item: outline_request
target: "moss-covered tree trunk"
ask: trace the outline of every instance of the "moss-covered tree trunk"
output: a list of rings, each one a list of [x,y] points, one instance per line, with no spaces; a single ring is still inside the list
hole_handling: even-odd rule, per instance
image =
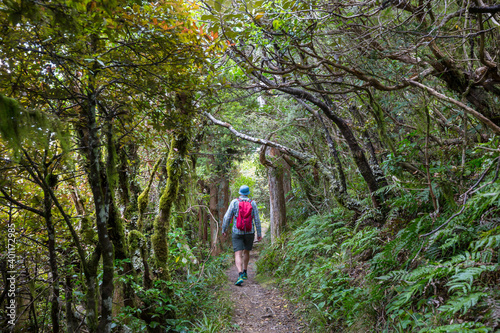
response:
[[[188,220],[187,215],[182,213],[185,212],[188,207],[188,202],[187,198],[188,192],[188,185],[190,181],[188,174],[189,173],[183,165],[180,171],[184,176],[179,181],[178,185],[179,189],[175,203],[175,207],[176,215],[173,223],[173,227],[182,229],[188,231],[186,227]]]
[[[98,309],[98,291],[97,274],[100,256],[101,252],[99,247],[97,247],[88,263],[88,265],[86,268],[85,280],[86,284],[86,322],[89,332],[93,333],[98,331],[98,318],[99,314]]]
[[[75,314],[73,310],[74,299],[73,298],[73,282],[74,276],[73,278],[74,273],[72,270],[68,269],[65,274],[65,308],[67,333],[68,332],[80,333],[79,321]],[[69,251],[67,251],[65,258],[65,267],[71,267],[71,263]]]
[[[160,199],[159,208],[159,213],[154,222],[154,232],[152,236],[152,243],[155,255],[155,263],[159,273],[158,278],[166,281],[170,280],[170,276],[167,264],[169,252],[167,235],[170,228],[170,220],[172,207],[177,197],[180,181],[183,174],[182,167],[187,157],[188,147],[190,142],[191,130],[191,125],[193,114],[193,109],[190,95],[182,93],[177,93],[175,102],[176,112],[175,116],[177,123],[173,130],[169,154],[167,160],[167,182]]]
[[[114,275],[114,247],[108,230],[109,224],[111,197],[111,192],[109,184],[105,178],[106,175],[101,158],[101,150],[102,143],[99,136],[99,131],[96,120],[96,108],[97,102],[94,93],[88,96],[89,104],[82,108],[81,121],[79,128],[80,143],[83,152],[87,160],[86,170],[89,183],[93,196],[96,215],[95,221],[97,226],[97,230],[100,250],[102,256],[103,270],[101,286],[101,308],[100,320],[97,329],[98,332],[110,332],[112,320],[112,302],[114,287],[113,279]],[[98,313],[94,313],[94,305],[92,300],[88,300],[92,303],[86,305],[92,307],[87,309],[88,326],[94,326],[94,320]],[[92,285],[94,281],[90,276],[87,287],[92,294],[96,290],[96,286]]]

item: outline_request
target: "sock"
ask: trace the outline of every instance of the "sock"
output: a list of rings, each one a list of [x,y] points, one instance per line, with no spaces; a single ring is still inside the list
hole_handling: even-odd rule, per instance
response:
[[[243,275],[243,272],[239,272],[239,276]]]
[[[247,272],[246,268],[243,272],[243,273],[247,273]]]

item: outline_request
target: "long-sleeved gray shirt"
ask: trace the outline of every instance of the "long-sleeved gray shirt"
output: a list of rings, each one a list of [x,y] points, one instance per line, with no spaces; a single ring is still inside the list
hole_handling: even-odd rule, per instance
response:
[[[232,230],[233,234],[248,234],[255,233],[256,228],[258,238],[261,237],[261,225],[257,205],[253,199],[251,203],[252,207],[252,216],[253,220],[252,227],[251,231],[246,232],[242,230],[237,229],[236,222],[239,210],[239,203],[238,199],[232,200],[226,213],[223,220],[222,229],[222,233],[225,233],[227,230],[231,221],[233,222]],[[240,196],[239,199],[246,201],[251,200],[246,196]]]

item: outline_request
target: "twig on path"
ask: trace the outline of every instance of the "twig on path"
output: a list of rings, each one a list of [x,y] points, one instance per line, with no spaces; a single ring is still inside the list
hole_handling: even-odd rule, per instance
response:
[[[272,308],[270,307],[266,307],[266,311],[269,310],[271,310],[269,311],[273,313],[271,314],[269,314],[261,316],[261,318],[265,318],[276,317],[276,315]]]
[[[259,302],[254,302],[250,296],[243,291],[241,292],[246,295],[249,299],[251,303],[255,304],[259,304]]]

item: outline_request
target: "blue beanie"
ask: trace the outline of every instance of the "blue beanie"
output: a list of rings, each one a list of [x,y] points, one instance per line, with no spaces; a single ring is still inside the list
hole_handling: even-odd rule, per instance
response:
[[[250,190],[248,186],[246,185],[242,185],[239,190],[239,194],[246,196],[248,196],[250,194]]]

